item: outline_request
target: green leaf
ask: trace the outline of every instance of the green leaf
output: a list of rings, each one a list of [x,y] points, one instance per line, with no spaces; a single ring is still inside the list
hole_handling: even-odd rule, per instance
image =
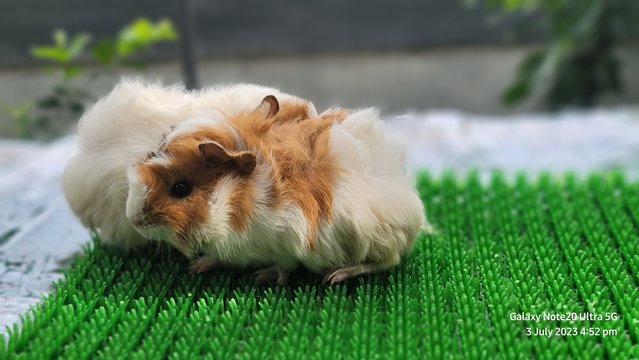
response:
[[[140,18],[135,20],[128,30],[128,36],[139,41],[147,41],[152,38],[153,32],[153,24],[146,18]]]
[[[21,118],[28,114],[32,109],[34,105],[30,102],[25,102],[16,106],[8,107],[6,110],[8,114],[9,114],[11,118],[16,119]]]
[[[509,86],[505,89],[501,96],[501,102],[505,105],[511,107],[516,105],[520,103],[530,94],[531,86],[530,81],[521,80],[515,81]]]
[[[54,44],[58,47],[62,48],[66,47],[67,41],[67,34],[65,30],[61,29],[56,29],[53,34]]]
[[[130,56],[141,50],[149,47],[157,42],[166,41],[172,41],[176,40],[178,36],[170,20],[163,19],[154,24],[148,18],[138,18],[131,24],[123,29],[120,33],[117,40],[116,45],[117,54],[122,57]]]
[[[67,65],[63,70],[63,75],[65,79],[71,79],[83,73],[83,69],[77,66]]]
[[[112,64],[114,59],[117,54],[115,41],[111,39],[103,39],[97,43],[93,46],[90,52],[93,59],[100,63],[104,65],[108,65]]]
[[[63,64],[68,62],[70,60],[70,56],[67,50],[64,48],[48,46],[37,46],[31,48],[30,51],[32,56],[39,59],[55,61],[55,62]]]
[[[518,104],[526,98],[530,94],[535,77],[543,63],[546,57],[546,51],[542,50],[538,50],[531,53],[523,59],[518,68],[516,78],[506,89],[502,94],[501,99],[502,103],[507,106],[513,106]]]
[[[56,30],[53,35],[54,45],[35,46],[30,49],[30,52],[33,57],[45,60],[53,61],[59,64],[65,64],[77,57],[83,52],[89,42],[91,37],[87,34],[83,33],[74,36],[69,44],[67,34],[64,30]]]
[[[13,127],[19,137],[26,139],[33,137],[33,125],[38,122],[38,118],[32,114],[32,110],[35,104],[28,102],[26,102],[19,105],[12,107],[6,109],[9,115],[13,121]]]
[[[164,40],[169,41],[178,39],[178,35],[171,21],[167,19],[162,19],[156,24],[154,34],[154,39],[157,41]]]
[[[518,72],[523,75],[529,77],[533,75],[539,68],[542,64],[546,55],[546,50],[539,50],[533,52],[526,56],[519,66],[518,68]]]
[[[72,59],[80,55],[84,50],[91,39],[91,36],[85,33],[81,33],[74,36],[70,43],[68,47],[68,51],[69,55]]]

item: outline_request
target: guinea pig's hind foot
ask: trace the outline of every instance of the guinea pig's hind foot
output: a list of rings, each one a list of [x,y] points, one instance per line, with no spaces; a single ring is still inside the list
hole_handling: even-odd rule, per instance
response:
[[[366,274],[378,273],[398,264],[400,260],[399,254],[394,254],[389,260],[380,262],[368,263],[360,264],[330,271],[323,278],[322,283],[332,285],[344,281],[344,280]]]
[[[282,286],[287,284],[290,272],[277,266],[273,266],[271,267],[259,270],[254,273],[255,277],[255,284],[260,285],[267,284],[275,282],[276,284]]]
[[[191,261],[189,268],[189,272],[193,274],[198,274],[206,272],[215,268],[219,266],[219,263],[215,257],[211,256],[203,256]]]
[[[332,285],[343,281],[347,279],[371,272],[370,265],[362,264],[339,269],[338,269],[328,273],[322,278],[322,283]]]

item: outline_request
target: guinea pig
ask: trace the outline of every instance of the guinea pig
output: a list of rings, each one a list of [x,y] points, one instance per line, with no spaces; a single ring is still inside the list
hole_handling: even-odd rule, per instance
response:
[[[255,103],[253,109],[227,114],[221,112],[180,122],[168,132],[157,148],[134,164],[127,173],[129,181],[126,214],[128,221],[145,237],[166,241],[192,260],[190,270],[199,273],[220,266],[265,266],[256,273],[256,281],[286,283],[290,272],[300,265],[315,273],[324,274],[323,281],[332,284],[360,275],[385,270],[398,264],[402,255],[410,250],[420,230],[429,228],[422,203],[414,187],[414,180],[407,168],[403,144],[385,134],[383,123],[375,109],[356,110],[330,109],[318,115],[308,104],[291,101],[276,94],[270,94]]]
[[[209,117],[232,116],[255,108],[255,104],[267,95],[274,94],[293,103],[300,102],[312,116],[316,112],[311,103],[271,88],[247,84],[214,87],[188,92],[181,86],[166,87],[137,80],[124,79],[107,95],[86,111],[80,120],[77,130],[78,149],[66,166],[62,179],[63,190],[70,207],[84,225],[98,233],[105,244],[110,244],[126,248],[132,248],[144,244],[153,239],[140,234],[126,217],[126,206],[129,182],[126,172],[135,162],[156,149],[165,133],[187,119],[198,117]]]

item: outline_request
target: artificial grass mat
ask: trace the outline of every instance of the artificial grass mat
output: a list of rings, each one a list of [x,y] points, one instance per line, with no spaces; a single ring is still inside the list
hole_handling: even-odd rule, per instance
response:
[[[65,280],[54,284],[54,291],[23,317],[20,325],[14,325],[5,341],[0,341],[0,358],[99,358],[108,359],[207,358],[304,359],[475,358],[601,358],[622,359],[639,357],[639,183],[627,181],[621,174],[595,175],[583,180],[571,175],[554,178],[547,174],[532,180],[522,175],[508,182],[500,173],[482,183],[477,173],[460,180],[451,174],[435,179],[422,173],[417,182],[431,222],[439,229],[435,235],[422,235],[411,254],[398,267],[388,272],[359,278],[332,286],[320,285],[320,277],[301,270],[293,273],[288,286],[254,286],[250,270],[229,270],[201,275],[189,275],[187,262],[175,254],[157,254],[153,251],[124,254],[95,245],[66,272]]]

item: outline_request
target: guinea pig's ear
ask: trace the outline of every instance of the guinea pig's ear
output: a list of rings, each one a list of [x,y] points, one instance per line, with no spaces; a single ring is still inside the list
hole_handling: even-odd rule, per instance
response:
[[[274,116],[279,112],[279,103],[276,97],[272,95],[267,95],[262,101],[259,106],[255,109],[254,113],[260,114],[266,118]]]
[[[199,144],[199,149],[203,156],[206,160],[208,165],[212,166],[229,164],[242,175],[245,176],[251,174],[256,165],[256,158],[250,151],[234,152],[228,152],[223,146],[216,142],[206,142]]]

